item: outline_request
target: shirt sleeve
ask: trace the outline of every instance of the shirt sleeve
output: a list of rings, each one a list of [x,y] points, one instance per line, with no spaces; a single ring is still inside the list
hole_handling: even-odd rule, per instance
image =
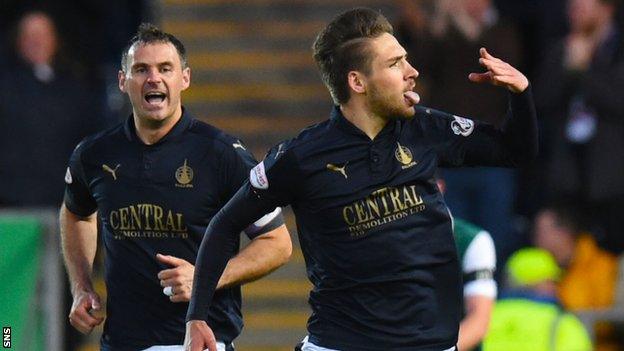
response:
[[[290,194],[293,184],[288,181],[293,176],[297,177],[296,165],[292,164],[291,152],[284,150],[284,144],[280,145],[269,152],[263,161],[256,166],[250,171],[249,178],[238,191],[229,201],[212,219],[208,227],[201,243],[195,267],[194,286],[186,320],[206,320],[211,302],[219,279],[229,259],[236,249],[237,237],[242,230],[268,213],[274,211],[276,207],[287,205],[294,196]]]
[[[530,86],[524,92],[510,95],[506,121],[501,129],[488,124],[442,112],[434,111],[431,116],[428,131],[434,134],[436,148],[439,156],[439,165],[443,167],[474,166],[495,166],[512,167],[529,162],[537,156],[538,143],[537,119]]]
[[[470,296],[479,295],[496,298],[497,292],[497,285],[493,277],[496,266],[496,258],[494,242],[488,232],[482,230],[472,241],[466,250],[462,264],[464,276],[464,296]]]
[[[252,186],[258,197],[268,201],[274,201],[277,206],[282,206],[292,203],[296,201],[298,190],[297,184],[301,177],[301,172],[297,158],[294,152],[290,147],[290,143],[288,140],[269,150],[263,161],[251,170],[249,179]]]
[[[253,155],[248,151],[239,139],[232,143],[232,148],[224,152],[222,162],[221,169],[226,170],[222,174],[222,179],[224,186],[224,193],[225,199],[229,200],[239,189],[245,182],[249,178],[251,169],[258,164]],[[255,237],[275,229],[284,224],[284,222],[280,207],[276,207],[258,219],[244,230],[245,234],[251,239]]]
[[[223,186],[222,191],[222,195],[226,200],[232,197],[238,190],[248,177],[250,169],[254,167],[258,163],[254,156],[246,149],[243,143],[239,140],[228,138],[227,142],[231,143],[231,145],[225,145],[222,151],[219,167],[220,173],[220,181]]]
[[[84,143],[80,143],[75,149],[70,158],[69,164],[65,176],[65,185],[64,203],[68,210],[73,213],[80,216],[88,216],[94,213],[97,208],[97,204],[89,189],[82,160],[83,156]]]
[[[277,207],[271,212],[266,214],[262,217],[247,227],[244,231],[247,236],[252,239],[258,236],[269,232],[279,227],[284,224],[284,221],[282,213],[281,207]]]

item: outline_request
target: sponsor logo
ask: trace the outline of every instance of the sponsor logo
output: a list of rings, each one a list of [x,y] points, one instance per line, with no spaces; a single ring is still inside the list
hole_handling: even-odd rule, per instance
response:
[[[117,164],[114,169],[109,166],[106,164],[102,164],[102,169],[107,172],[111,174],[114,180],[117,180],[116,170],[120,167],[120,164]]]
[[[66,183],[67,184],[71,184],[73,181],[71,173],[69,166],[66,171],[65,177],[64,179]]]
[[[453,115],[454,119],[451,123],[451,128],[455,135],[461,135],[465,137],[469,136],[474,130],[474,123],[472,120],[465,118]]]
[[[175,185],[176,187],[187,188],[192,188],[193,186],[191,183],[193,179],[194,173],[191,167],[189,167],[187,159],[185,159],[183,165],[178,168],[175,173],[175,178],[177,182]]]
[[[277,159],[280,155],[284,153],[283,146],[285,145],[282,143],[283,144],[279,144],[278,149],[274,157],[274,159]]]
[[[331,171],[337,172],[343,175],[346,180],[348,177],[346,173],[346,167],[348,163],[347,161],[343,166],[340,167],[336,165],[329,163],[326,166],[327,169]]]
[[[411,152],[409,148],[402,146],[398,141],[397,143],[397,148],[395,151],[395,157],[402,165],[402,169],[406,169],[414,166],[417,162],[413,161],[413,157]]]
[[[399,188],[395,187],[384,187],[373,192],[364,199],[358,200],[347,206],[343,207],[342,213],[343,219],[347,225],[349,233],[351,237],[358,237],[364,235],[372,229],[422,211],[426,208],[423,198],[416,191],[416,185],[406,185]]]
[[[264,162],[262,161],[253,168],[251,169],[250,174],[250,183],[254,188],[266,190],[269,186],[268,180],[265,171]]]
[[[133,238],[141,238],[162,239],[179,238],[184,239],[188,238],[188,230],[184,220],[184,215],[162,207],[158,205],[145,203],[141,204],[132,205],[111,211],[108,216],[108,223],[112,231],[114,238],[119,240]]]
[[[246,150],[246,149],[240,140],[237,140],[237,142],[232,144],[232,145],[235,149],[238,148],[245,150]]]

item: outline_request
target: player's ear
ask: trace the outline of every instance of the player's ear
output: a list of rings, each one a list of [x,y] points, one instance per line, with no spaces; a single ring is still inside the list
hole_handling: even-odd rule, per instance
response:
[[[350,71],[347,76],[348,82],[350,89],[359,94],[364,94],[366,91],[366,83],[364,77],[362,73],[357,71]]]
[[[118,86],[121,91],[125,93],[126,93],[125,85],[126,79],[126,75],[124,71],[123,70],[119,70],[118,73]]]
[[[191,71],[190,67],[187,67],[182,70],[182,79],[183,81],[182,90],[186,90],[190,85],[191,75]]]

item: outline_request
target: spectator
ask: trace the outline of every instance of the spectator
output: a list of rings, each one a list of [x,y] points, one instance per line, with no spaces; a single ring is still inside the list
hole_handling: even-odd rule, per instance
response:
[[[0,82],[0,147],[3,151],[0,157],[0,206],[58,206],[62,200],[63,188],[64,163],[71,153],[74,145],[85,135],[100,128],[101,119],[97,109],[93,105],[93,98],[82,82],[76,78],[64,67],[58,61],[60,42],[54,22],[50,16],[42,12],[30,12],[22,16],[17,25],[16,48],[16,65],[2,75]]]
[[[618,260],[613,254],[598,247],[596,242],[592,235],[582,230],[576,215],[568,208],[556,205],[540,210],[535,219],[534,226],[534,244],[538,247],[548,250],[555,258],[560,266],[565,269],[563,276],[558,285],[558,296],[564,308],[573,311],[578,311],[609,308],[613,306],[618,272]],[[617,332],[613,324],[602,322],[595,325],[596,341],[596,350],[610,350],[609,346],[618,342]]]
[[[420,78],[424,83],[423,101],[434,108],[465,116],[470,116],[500,126],[504,119],[503,111],[507,110],[507,99],[505,93],[491,86],[475,87],[466,77],[468,73],[478,69],[478,62],[471,59],[480,47],[485,47],[514,66],[519,66],[520,50],[519,37],[515,27],[510,22],[500,19],[491,0],[443,0],[432,2],[404,2],[406,16],[399,25],[398,31],[416,68],[423,73]],[[446,202],[454,215],[480,226],[490,232],[495,242],[499,262],[504,262],[505,258],[520,246],[519,236],[514,235],[512,222],[515,193],[515,170],[485,167],[476,169],[456,169],[444,171],[444,178],[454,191],[445,196]]]
[[[559,298],[566,309],[575,310],[593,308],[601,308],[611,306],[614,298],[614,289],[617,272],[617,259],[614,255],[599,248],[591,235],[581,230],[572,212],[560,207],[548,207],[541,210],[536,216],[534,226],[534,245],[549,251],[555,258],[559,266],[565,269],[565,273],[559,283]]]
[[[537,103],[540,115],[547,118],[543,121],[542,150],[544,155],[539,166],[543,171],[542,180],[548,190],[547,197],[571,199],[570,203],[577,204],[577,211],[588,214],[589,226],[601,246],[616,253],[624,251],[624,238],[621,234],[621,219],[624,214],[624,157],[624,104],[624,61],[621,32],[615,22],[618,4],[616,0],[569,0],[567,13],[570,24],[570,33],[552,49],[543,62],[536,86]]]
[[[507,272],[511,290],[503,294],[503,298],[496,303],[490,325],[490,329],[484,341],[483,347],[484,351],[524,351],[528,350],[537,351],[587,351],[592,350],[591,341],[583,325],[573,314],[566,312],[558,305],[556,297],[556,283],[561,273],[560,269],[552,255],[545,250],[534,248],[528,248],[515,252],[507,262]]]

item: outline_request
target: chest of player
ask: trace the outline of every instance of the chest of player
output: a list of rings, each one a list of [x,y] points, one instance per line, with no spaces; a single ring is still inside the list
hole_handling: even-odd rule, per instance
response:
[[[108,217],[131,218],[151,217],[156,218],[162,217],[165,222],[175,220],[177,224],[169,226],[182,226],[181,220],[191,223],[204,220],[209,215],[215,213],[221,207],[223,187],[217,163],[205,154],[185,147],[172,148],[139,146],[141,147],[128,148],[122,152],[110,152],[85,165],[85,170],[91,192],[98,204],[99,211]]]
[[[437,166],[437,161],[435,153],[432,148],[421,145],[418,142],[393,138],[384,138],[376,141],[356,140],[346,145],[342,144],[332,148],[327,148],[307,157],[303,169],[305,180],[303,187],[304,197],[311,208],[319,210],[337,205],[343,205],[359,199],[365,199],[371,194],[385,189],[393,194],[392,189],[406,190],[404,198],[408,202],[413,198],[415,202],[419,194],[437,192],[437,189],[432,189],[434,172]]]
[[[326,150],[310,157],[304,168],[305,181],[303,187],[305,202],[295,204],[295,211],[299,213],[298,220],[304,224],[309,223],[320,229],[315,231],[330,237],[357,238],[385,229],[394,228],[400,231],[411,226],[425,227],[448,220],[448,214],[434,179],[434,175],[437,165],[437,157],[433,149],[414,140],[387,137],[374,141],[356,141],[345,147],[339,144],[335,149]]]

